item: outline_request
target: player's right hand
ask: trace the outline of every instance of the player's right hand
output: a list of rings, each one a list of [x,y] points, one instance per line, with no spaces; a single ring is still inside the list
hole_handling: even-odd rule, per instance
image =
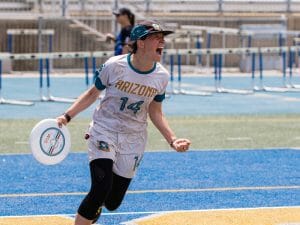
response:
[[[63,125],[67,125],[68,122],[65,116],[63,115],[60,116],[56,118],[59,128],[63,127],[61,126]]]

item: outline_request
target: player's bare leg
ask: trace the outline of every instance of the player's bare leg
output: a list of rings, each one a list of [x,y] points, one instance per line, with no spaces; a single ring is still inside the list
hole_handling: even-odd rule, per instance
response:
[[[74,225],[90,225],[92,224],[92,220],[88,220],[80,215],[78,213],[75,218],[75,222]]]

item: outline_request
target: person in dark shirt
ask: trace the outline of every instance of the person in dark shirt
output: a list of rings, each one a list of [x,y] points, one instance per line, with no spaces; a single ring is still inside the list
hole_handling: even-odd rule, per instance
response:
[[[113,34],[108,34],[107,37],[108,40],[113,40],[115,43],[115,47],[114,49],[115,55],[119,55],[128,53],[128,43],[130,36],[131,31],[135,23],[135,15],[127,8],[121,8],[117,11],[113,12],[113,13],[116,17],[117,22],[121,25],[121,30],[117,36],[115,38]]]

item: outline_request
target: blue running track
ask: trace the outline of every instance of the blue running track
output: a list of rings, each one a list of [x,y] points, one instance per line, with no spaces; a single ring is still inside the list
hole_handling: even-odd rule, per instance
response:
[[[99,222],[104,225],[118,224],[125,221],[159,211],[202,209],[235,208],[286,206],[300,206],[300,151],[291,149],[251,150],[193,151],[186,153],[166,152],[146,153],[137,175],[130,186],[130,190],[120,208],[111,214],[105,210]],[[53,166],[45,166],[40,164],[30,155],[0,155],[0,216],[61,214],[74,215],[80,202],[89,188],[89,176],[87,155],[83,153],[72,153],[61,164]]]

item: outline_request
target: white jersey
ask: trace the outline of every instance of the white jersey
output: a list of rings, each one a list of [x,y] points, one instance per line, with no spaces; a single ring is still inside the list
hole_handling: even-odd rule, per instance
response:
[[[149,105],[153,100],[160,102],[164,99],[169,77],[169,73],[160,63],[156,63],[150,71],[146,72],[139,71],[133,67],[130,61],[131,54],[112,57],[95,72],[95,86],[100,90],[106,89],[105,95],[99,106],[95,109],[91,130],[91,134],[101,132],[103,129],[121,133],[133,133],[145,131],[147,126],[147,117]]]

